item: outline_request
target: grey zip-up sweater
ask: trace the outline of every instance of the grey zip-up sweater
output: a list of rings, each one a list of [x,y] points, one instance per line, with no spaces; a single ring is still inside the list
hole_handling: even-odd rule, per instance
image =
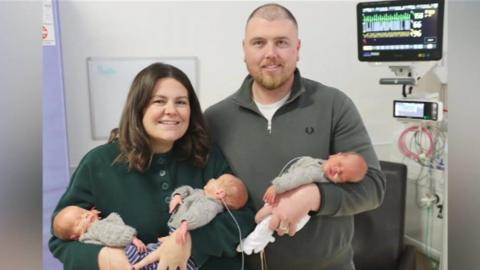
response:
[[[286,103],[276,111],[271,124],[271,130],[267,130],[267,121],[260,112],[252,99],[251,88],[254,79],[248,75],[237,92],[209,108],[205,114],[213,138],[220,146],[233,171],[246,183],[256,211],[263,206],[262,197],[271,180],[277,176],[284,165],[293,158],[300,156],[312,156],[325,159],[332,153],[352,151],[357,152],[365,158],[369,167],[366,177],[361,182],[344,184],[320,183],[321,199],[320,209],[307,225],[293,237],[283,236],[266,248],[266,256],[269,269],[278,270],[304,269],[329,270],[351,269],[353,254],[351,243],[353,235],[353,214],[373,209],[379,206],[383,199],[385,188],[385,178],[380,169],[379,163],[366,130],[359,114],[352,101],[341,91],[302,77],[297,69],[291,94]],[[251,270],[262,269],[257,254],[247,257],[247,265]]]

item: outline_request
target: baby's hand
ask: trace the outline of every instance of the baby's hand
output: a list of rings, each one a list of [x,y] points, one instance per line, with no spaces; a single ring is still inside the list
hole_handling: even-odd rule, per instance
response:
[[[277,193],[274,185],[272,185],[268,187],[265,193],[263,198],[264,202],[265,202],[273,206],[276,201],[276,197]]]
[[[139,239],[136,237],[134,237],[132,243],[136,248],[137,248],[138,252],[143,253],[147,251],[146,245]]]
[[[182,245],[184,245],[186,241],[186,236],[188,228],[187,229],[188,225],[186,221],[184,221],[180,224],[182,225],[177,229],[176,234],[176,240],[177,244]]]
[[[100,219],[100,216],[99,216],[101,213],[101,211],[97,210],[95,206],[94,206],[90,209],[90,213],[91,212],[96,215],[97,215],[98,219]]]
[[[183,201],[180,195],[178,194],[177,194],[172,197],[172,198],[169,205],[169,213],[172,213],[178,205],[183,203]]]

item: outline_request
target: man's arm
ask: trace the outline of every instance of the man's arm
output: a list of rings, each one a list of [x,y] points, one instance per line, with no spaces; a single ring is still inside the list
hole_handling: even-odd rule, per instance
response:
[[[357,183],[343,184],[338,185],[330,183],[324,183],[318,184],[321,194],[321,203],[318,215],[352,215],[378,207],[381,203],[383,199],[385,191],[385,177],[381,171],[378,159],[372,145],[366,129],[360,116],[355,106],[351,100],[342,93],[334,100],[335,104],[335,111],[333,115],[333,125],[332,136],[330,148],[331,153],[345,152],[352,151],[361,155],[366,161],[368,165],[368,170],[366,175],[363,180]]]
[[[276,229],[279,234],[286,233],[279,230],[280,224],[282,222],[290,227],[289,232],[292,235],[292,230],[300,218],[310,212],[308,209],[318,209],[313,211],[319,215],[330,215],[334,216],[345,215],[351,215],[376,208],[381,204],[385,190],[385,178],[380,169],[379,163],[367,132],[360,116],[352,101],[342,93],[340,91],[339,94],[334,100],[334,112],[332,121],[333,127],[330,144],[330,152],[333,153],[353,151],[358,153],[364,157],[369,167],[366,175],[362,181],[358,183],[341,184],[325,183],[316,183],[316,188],[310,190],[314,196],[311,201],[306,199],[309,198],[300,196],[302,189],[296,189],[288,196],[283,194],[279,197],[281,206],[273,210],[272,217],[271,228]],[[315,201],[318,194],[319,202]]]
[[[291,237],[296,233],[297,223],[311,211],[318,211],[320,207],[320,193],[316,184],[307,184],[294,189],[279,195],[277,204],[273,206],[270,224],[270,228],[277,231],[277,234],[282,235],[288,233]]]

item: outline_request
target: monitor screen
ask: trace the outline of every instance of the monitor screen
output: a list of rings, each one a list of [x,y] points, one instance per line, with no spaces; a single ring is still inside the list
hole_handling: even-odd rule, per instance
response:
[[[395,102],[394,105],[394,117],[398,117],[415,118],[423,119],[424,115],[424,108],[425,104],[420,102]]]
[[[360,2],[357,7],[358,57],[360,61],[370,61],[374,62],[389,61],[420,61],[439,60],[442,56],[442,49],[444,0],[422,0],[412,1],[398,0],[392,1]]]

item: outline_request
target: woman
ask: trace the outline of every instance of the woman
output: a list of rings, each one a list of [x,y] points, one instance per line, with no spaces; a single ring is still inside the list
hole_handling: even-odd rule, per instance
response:
[[[56,207],[54,214],[68,205],[76,205],[88,209],[95,207],[105,216],[115,211],[125,220],[125,223],[137,229],[137,237],[145,243],[155,243],[158,237],[168,236],[168,210],[171,192],[178,186],[189,185],[195,188],[202,188],[208,180],[231,171],[219,149],[210,146],[210,141],[206,130],[200,105],[188,77],[180,70],[167,64],[155,63],[142,70],[133,81],[121,119],[119,129],[113,129],[108,143],[95,148],[87,153],[72,176],[69,186]],[[209,224],[191,232],[191,257],[200,269],[240,269],[240,263],[234,248],[239,241],[238,229],[228,213],[221,213]],[[63,241],[53,236],[49,242],[49,247],[54,256],[64,263],[64,269],[131,269],[123,250],[71,241]],[[254,226],[252,209],[244,209],[232,212],[240,225],[243,238]],[[175,258],[184,256],[174,241],[164,241],[165,264],[176,263]]]

